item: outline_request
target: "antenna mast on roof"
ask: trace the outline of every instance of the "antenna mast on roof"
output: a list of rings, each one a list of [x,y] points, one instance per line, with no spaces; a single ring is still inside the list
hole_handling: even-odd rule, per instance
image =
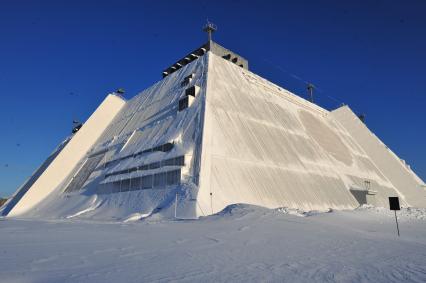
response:
[[[307,84],[307,88],[310,98],[310,102],[313,103],[314,103],[313,94],[314,85],[310,83]]]
[[[207,24],[203,27],[203,32],[204,30],[207,34],[208,32],[208,41],[210,42],[212,39],[212,33],[216,31],[217,30],[217,26],[214,23],[210,22],[207,20]]]

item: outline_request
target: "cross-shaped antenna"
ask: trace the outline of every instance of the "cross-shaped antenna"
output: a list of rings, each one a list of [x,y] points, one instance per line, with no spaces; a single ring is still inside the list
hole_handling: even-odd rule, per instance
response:
[[[204,30],[207,34],[208,32],[208,41],[211,41],[212,39],[212,33],[216,31],[217,30],[217,26],[214,23],[210,22],[207,20],[207,24],[203,27],[203,32]]]

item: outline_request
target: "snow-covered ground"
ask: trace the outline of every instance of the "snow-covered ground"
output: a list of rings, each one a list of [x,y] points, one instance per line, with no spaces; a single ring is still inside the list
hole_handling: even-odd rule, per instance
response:
[[[0,219],[0,282],[166,282],[170,281],[189,282],[386,282],[426,282],[426,210],[408,209],[399,212],[401,237],[397,237],[393,212],[378,208],[366,207],[351,211],[332,211],[328,213],[307,213],[286,209],[271,210],[250,205],[234,205],[215,215],[195,220],[166,220],[154,215],[141,221],[113,222],[97,222],[73,218],[60,220]]]

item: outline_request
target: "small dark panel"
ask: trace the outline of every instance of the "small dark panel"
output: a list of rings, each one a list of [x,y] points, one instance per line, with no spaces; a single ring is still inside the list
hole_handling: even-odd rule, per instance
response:
[[[120,192],[121,182],[119,181],[112,183],[111,193],[112,191],[112,193],[116,193]]]
[[[126,180],[121,180],[121,187],[120,191],[123,192],[129,191],[130,189],[130,179],[124,179]]]
[[[149,169],[149,165],[143,165],[139,167],[139,170],[148,170]]]
[[[188,108],[188,97],[186,97],[180,100],[179,101],[179,106],[178,110],[181,111],[187,108]]]
[[[231,54],[228,54],[223,56],[221,57],[227,60],[230,60],[231,56]]]
[[[162,150],[163,152],[167,152],[171,150],[172,150],[173,146],[173,144],[171,143],[167,143],[162,146]]]
[[[182,87],[187,85],[189,84],[191,79],[193,78],[193,74],[191,73],[190,75],[186,76],[182,82],[181,81],[181,85]]]
[[[397,197],[389,197],[389,202],[390,210],[400,210],[399,198]]]
[[[139,190],[141,189],[141,179],[143,178],[139,177],[135,177],[137,178],[132,178],[130,181],[130,189],[128,190],[132,191]]]
[[[181,87],[183,87],[189,84],[190,80],[191,79],[184,79],[181,83]]]
[[[180,183],[180,179],[181,173],[180,169],[178,170],[176,170],[167,172],[167,185],[175,185]]]
[[[72,133],[74,134],[78,132],[82,126],[82,123],[79,124],[73,128]]]
[[[153,179],[153,175],[149,175],[147,176],[143,176],[142,179],[142,189],[147,189],[152,188]]]
[[[180,166],[184,166],[185,164],[184,156],[178,156],[180,157],[176,157],[175,160],[175,165]]]
[[[164,171],[163,173],[159,173],[154,175],[154,187],[164,187],[166,184],[166,174]]]
[[[173,166],[174,164],[174,158],[170,159],[164,160],[162,162],[162,166]]]
[[[155,169],[160,168],[160,162],[156,162],[149,164],[149,169]]]
[[[188,88],[185,90],[185,95],[190,96],[188,95],[195,97],[195,86],[192,86]]]
[[[151,150],[154,151],[162,151],[162,145],[155,147]]]

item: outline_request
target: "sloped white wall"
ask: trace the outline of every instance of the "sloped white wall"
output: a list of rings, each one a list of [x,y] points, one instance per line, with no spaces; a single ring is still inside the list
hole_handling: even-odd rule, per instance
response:
[[[426,207],[426,189],[422,186],[424,183],[407,165],[402,162],[398,156],[394,153],[375,135],[368,129],[350,109],[347,105],[331,112],[331,114],[340,124],[344,126],[347,130],[368,154],[375,164],[379,167],[381,171],[392,183],[398,191],[400,196],[410,205],[416,207]]]
[[[99,154],[104,156],[96,168],[90,168],[90,175],[82,186],[69,193],[62,193],[68,183],[62,183],[59,189],[47,199],[38,205],[37,209],[31,210],[31,216],[38,217],[67,217],[75,215],[99,219],[120,219],[135,213],[149,214],[161,206],[163,212],[174,202],[177,193],[179,193],[179,204],[178,213],[180,217],[192,217],[196,216],[194,196],[186,188],[196,192],[196,182],[198,178],[202,124],[204,105],[207,56],[201,56],[143,91],[128,101],[121,109],[76,168],[80,170],[88,170],[83,166],[79,166],[85,163],[87,157]],[[113,193],[102,191],[101,183],[109,182],[113,179],[118,180],[131,176],[150,175],[172,170],[172,166],[168,166],[106,177],[106,174],[176,157],[185,155],[185,163],[184,167],[176,166],[175,170],[180,168],[182,173],[182,185],[169,185],[165,187],[155,187],[151,189],[141,188],[137,190],[117,192]],[[199,92],[192,105],[183,111],[178,111],[179,99],[184,97],[186,88],[195,85],[200,87]],[[174,145],[171,150],[166,152],[156,151],[133,156],[133,154],[173,141]],[[188,85],[182,85],[185,77],[191,74],[194,76]]]
[[[314,209],[323,210],[330,208],[353,208],[359,205],[348,189],[364,187],[364,180],[369,180],[376,191],[381,192],[377,200],[377,205],[385,205],[385,196],[397,194],[389,180],[381,173],[368,156],[346,130],[330,117],[329,112],[303,99],[288,92],[258,76],[231,63],[213,54],[209,54],[205,116],[200,187],[198,199],[203,211],[214,213],[233,203],[248,203],[271,207],[285,206],[310,210]]]
[[[28,211],[39,203],[44,199],[60,185],[94,144],[115,116],[126,103],[123,99],[115,95],[108,95],[105,99],[77,133],[73,137],[65,147],[27,192],[8,214],[8,216],[18,216]]]

